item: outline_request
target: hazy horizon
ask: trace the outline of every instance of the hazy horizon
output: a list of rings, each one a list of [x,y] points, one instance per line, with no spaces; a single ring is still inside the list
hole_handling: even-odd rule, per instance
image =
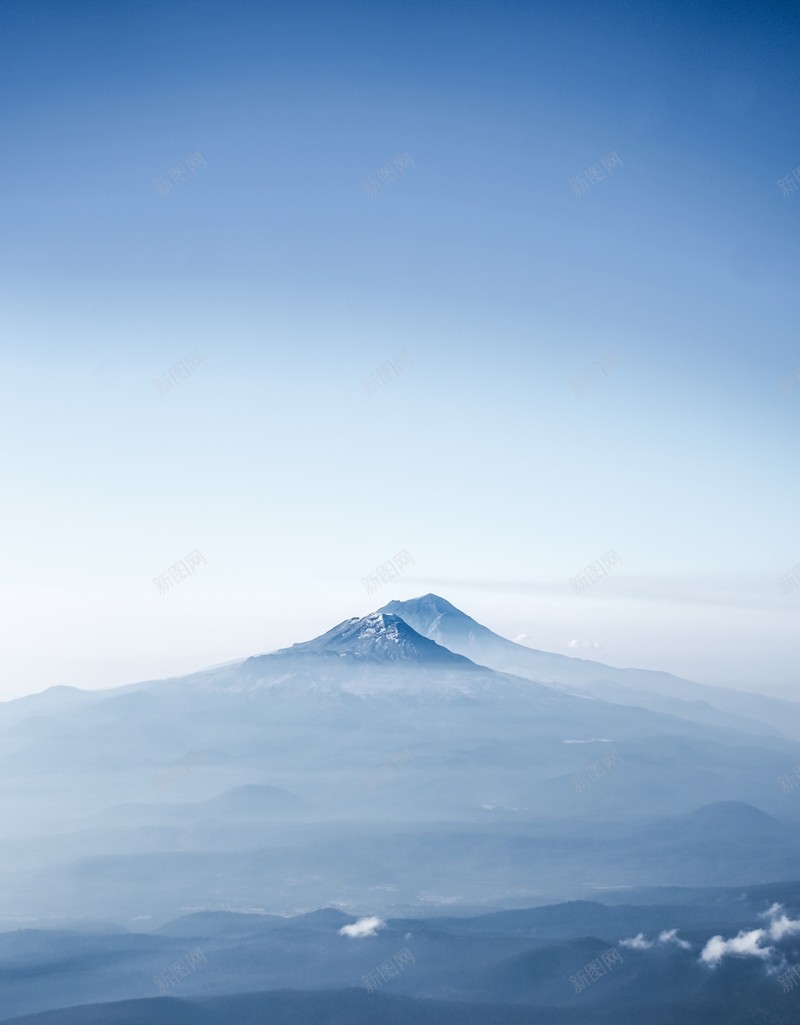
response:
[[[356,611],[326,618],[322,610],[314,621],[295,635],[282,637],[273,629],[274,643],[265,646],[254,641],[250,649],[225,653],[208,661],[197,661],[195,656],[187,652],[164,654],[163,663],[174,667],[167,670],[154,669],[144,675],[116,674],[111,668],[108,678],[89,682],[59,680],[18,694],[9,694],[0,700],[10,700],[30,694],[39,693],[53,686],[72,686],[88,690],[103,690],[153,679],[179,677],[201,670],[273,651],[318,636],[344,620],[367,615],[395,599],[402,600],[421,596],[425,590],[410,587],[390,589],[390,585],[385,585],[375,596],[375,605],[369,605],[369,598],[355,603]],[[714,657],[712,652],[707,661],[712,674],[706,678],[700,673],[681,671],[674,667],[681,664],[681,658],[665,654],[663,663],[647,658],[647,652],[640,648],[641,661],[622,662],[611,657],[608,651],[600,642],[577,636],[553,645],[538,644],[536,634],[515,627],[526,623],[523,617],[510,613],[503,623],[489,622],[464,602],[453,601],[450,593],[435,592],[469,616],[496,633],[525,647],[623,668],[636,668],[666,671],[696,682],[797,700],[789,687],[782,688],[767,680],[753,680],[749,687],[746,679],[714,679],[713,674]],[[555,639],[558,626],[550,621],[541,633]],[[204,638],[210,650],[220,652],[222,648],[213,636]],[[515,584],[496,585],[496,590],[516,593]],[[613,609],[605,614],[613,628]],[[691,665],[693,660],[685,655],[685,664]],[[152,664],[150,660],[142,660],[143,666]]]

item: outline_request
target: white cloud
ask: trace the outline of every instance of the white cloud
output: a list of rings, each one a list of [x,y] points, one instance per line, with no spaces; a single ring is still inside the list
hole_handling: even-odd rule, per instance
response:
[[[634,937],[621,940],[620,945],[625,946],[631,949],[643,950],[652,948],[656,944],[656,940],[649,940],[641,932]],[[663,944],[672,943],[684,949],[690,949],[691,944],[677,936],[677,929],[663,930],[659,933],[657,942]]]
[[[687,941],[680,939],[677,935],[677,929],[674,928],[670,930],[663,930],[658,937],[659,942],[663,944],[670,943],[674,943],[682,949],[691,949],[691,944]]]
[[[765,917],[771,919],[768,931],[770,939],[775,941],[779,941],[786,936],[793,935],[800,932],[800,919],[792,919],[787,916],[783,909],[783,905],[779,903],[775,903],[760,917]]]
[[[354,923],[343,926],[339,931],[339,935],[345,936],[356,939],[372,937],[377,935],[377,930],[386,924],[379,917],[372,916],[361,918]]]
[[[713,967],[719,964],[723,957],[728,955],[751,956],[766,959],[772,955],[773,951],[771,947],[761,947],[761,942],[767,935],[767,931],[762,928],[748,931],[743,930],[735,937],[726,940],[721,935],[717,935],[708,940],[701,953],[700,958],[703,962]]]
[[[513,638],[514,643],[518,643],[519,644],[530,639],[530,635],[525,633],[521,633]]]
[[[700,954],[700,961],[714,968],[727,956],[754,957],[764,960],[770,960],[776,952],[769,941],[777,942],[785,937],[800,934],[800,918],[792,919],[785,912],[781,904],[775,903],[759,916],[769,920],[769,924],[762,928],[740,931],[736,936],[725,939],[722,935],[715,935],[706,942]],[[691,949],[691,944],[677,936],[677,928],[659,932],[657,942],[661,944],[673,944],[685,950]],[[656,941],[648,940],[642,932],[637,936],[619,941],[621,945],[638,951],[652,948]]]
[[[569,643],[569,648],[590,649],[598,650],[602,648],[602,645],[598,642],[593,642],[588,640],[572,639]]]
[[[747,931],[742,930],[736,937],[726,940],[718,935],[708,940],[700,956],[702,961],[714,967],[727,955],[752,956],[768,960],[774,953],[774,948],[763,944],[767,941],[779,941],[785,937],[800,933],[800,919],[793,919],[786,915],[782,904],[776,902],[759,917],[769,919],[768,927]]]

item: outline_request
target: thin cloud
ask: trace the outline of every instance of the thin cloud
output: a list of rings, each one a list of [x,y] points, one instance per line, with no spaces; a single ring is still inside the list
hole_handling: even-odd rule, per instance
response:
[[[634,937],[621,940],[620,945],[630,949],[641,950],[650,949],[656,945],[656,942],[663,945],[670,944],[676,945],[682,949],[691,949],[691,944],[677,936],[677,928],[667,930],[662,930],[659,934],[657,940],[650,940],[646,938],[644,934],[640,932]]]
[[[682,939],[677,936],[677,929],[675,928],[669,930],[664,930],[659,934],[658,941],[663,944],[672,943],[678,946],[682,949],[690,949],[691,945],[689,942]]]
[[[633,574],[620,571],[614,574],[614,588],[602,590],[595,588],[580,600],[649,602],[745,609],[768,609],[785,607],[785,596],[781,595],[778,584],[779,570],[774,576],[735,574]],[[433,586],[440,591],[449,588],[505,593],[539,595],[543,597],[573,597],[568,578],[573,569],[569,566],[562,580],[485,580],[437,578]]]

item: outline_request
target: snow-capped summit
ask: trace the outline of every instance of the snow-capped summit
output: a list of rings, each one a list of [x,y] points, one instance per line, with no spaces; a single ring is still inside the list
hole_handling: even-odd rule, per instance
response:
[[[473,664],[468,658],[454,653],[420,634],[397,615],[379,611],[361,618],[355,617],[344,621],[322,635],[309,641],[295,644],[275,654],[306,654],[352,656],[364,660],[449,663],[463,668]]]

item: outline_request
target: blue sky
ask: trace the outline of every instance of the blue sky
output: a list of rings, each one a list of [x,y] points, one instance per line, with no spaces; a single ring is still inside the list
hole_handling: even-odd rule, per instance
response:
[[[10,3],[4,5],[1,50],[0,354],[4,567],[0,589],[2,698],[63,683],[95,688],[180,672],[302,640],[395,598],[436,590],[494,629],[544,649],[576,654],[576,641],[610,664],[664,668],[704,681],[796,694],[799,589],[783,595],[776,581],[800,561],[797,460],[800,384],[780,385],[800,360],[797,315],[800,192],[786,196],[776,183],[800,165],[797,136],[800,18],[790,5],[466,4]],[[611,548],[624,563],[580,595],[568,581]],[[404,548],[415,564],[371,595],[361,579]],[[152,580],[195,548],[207,562],[163,595]],[[613,152],[622,163],[578,197],[569,182]],[[163,395],[153,383],[193,351],[206,362]],[[370,395],[363,380],[402,352],[414,362]],[[414,162],[370,196],[361,183],[402,153]],[[163,197],[153,184],[194,154],[203,160]],[[573,380],[612,351],[619,361],[578,395]]]

